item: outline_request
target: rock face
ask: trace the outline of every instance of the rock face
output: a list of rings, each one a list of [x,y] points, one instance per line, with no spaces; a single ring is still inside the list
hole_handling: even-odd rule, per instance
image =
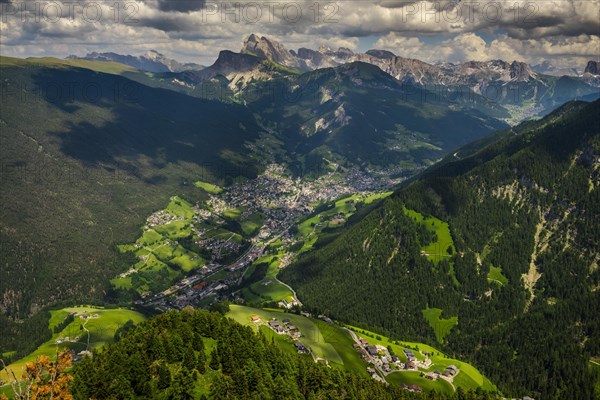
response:
[[[584,73],[588,73],[594,75],[600,75],[600,63],[595,61],[589,61],[585,69]]]
[[[285,66],[303,71],[309,70],[305,62],[304,62],[293,54],[281,44],[279,42],[270,40],[265,37],[259,37],[252,33],[246,40],[243,45],[241,52],[254,55],[258,57],[267,59]]]
[[[364,53],[355,53],[346,47],[335,50],[322,46],[319,50],[301,48],[296,52],[289,50],[279,42],[252,34],[245,41],[242,49],[242,53],[252,54],[301,71],[305,71],[339,66],[345,64],[355,62],[364,62],[374,65],[400,81],[404,83],[428,85],[450,85],[454,84],[473,85],[480,85],[490,81],[515,82],[526,82],[538,77],[528,64],[516,61],[510,63],[500,60],[484,62],[473,61],[460,64],[446,64],[439,66],[434,65],[418,60],[398,56],[387,50],[372,49]]]
[[[176,60],[167,57],[161,53],[151,50],[140,56],[124,55],[110,52],[104,53],[92,52],[83,57],[73,55],[66,57],[69,59],[80,59],[96,61],[116,62],[130,66],[143,71],[159,73],[166,72],[200,71],[205,67],[194,63],[182,63]]]

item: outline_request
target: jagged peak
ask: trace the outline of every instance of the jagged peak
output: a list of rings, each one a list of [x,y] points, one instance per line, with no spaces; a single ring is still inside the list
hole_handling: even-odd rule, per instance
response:
[[[588,73],[594,75],[600,75],[600,63],[596,61],[590,60],[587,65],[584,71],[584,73]]]

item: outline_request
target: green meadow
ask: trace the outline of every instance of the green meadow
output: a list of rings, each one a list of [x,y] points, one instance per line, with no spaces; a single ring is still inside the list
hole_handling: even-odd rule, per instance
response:
[[[219,194],[223,192],[223,190],[220,186],[206,182],[200,181],[198,181],[194,183],[195,186],[211,194]]]
[[[290,319],[291,324],[297,326],[302,336],[298,340],[310,348],[314,355],[326,359],[335,364],[344,365],[344,358],[348,358],[346,353],[343,358],[333,344],[342,340],[343,335],[348,335],[340,328],[334,331],[325,329],[314,320],[296,314],[279,312],[236,305],[230,305],[230,310],[227,316],[244,325],[253,327],[258,331],[258,324],[251,321],[251,316],[258,315],[263,323],[275,318],[281,321],[286,318]],[[358,352],[355,357],[359,357]]]
[[[423,247],[422,250],[430,260],[437,264],[445,257],[450,257],[451,255],[447,251],[450,246],[452,255],[457,252],[451,235],[448,223],[432,216],[426,217],[416,211],[404,208],[404,210],[406,215],[413,219],[415,222],[424,224],[428,229],[436,234],[437,240]]]
[[[263,224],[265,218],[264,214],[260,213],[261,212],[256,212],[248,217],[246,220],[241,221],[241,225],[243,233],[247,236],[252,236],[258,233]]]
[[[287,287],[276,280],[276,277],[279,272],[279,261],[278,256],[268,256],[266,257],[262,257],[255,261],[255,265],[264,262],[268,262],[269,264],[265,277],[259,281],[252,284],[248,288],[244,288],[242,292],[246,300],[251,303],[260,303],[276,301],[277,302],[285,298],[293,295],[293,292]]]
[[[392,194],[392,192],[382,192],[363,197],[362,195],[356,194],[339,199],[334,203],[332,208],[326,210],[314,215],[298,224],[298,231],[305,243],[299,252],[304,252],[310,250],[318,240],[318,235],[322,232],[324,228],[336,228],[344,225],[347,219],[356,212],[358,204],[370,204],[374,202],[385,198]]]
[[[408,385],[412,384],[416,384],[423,388],[426,391],[430,391],[434,390],[439,393],[452,394],[454,391],[453,385],[443,379],[439,379],[435,381],[429,380],[421,376],[421,372],[417,371],[397,371],[399,372],[394,372],[386,376],[386,381],[391,384],[398,385],[404,384]]]
[[[492,265],[491,264],[487,277],[488,280],[501,285],[506,285],[508,282],[508,278],[502,273],[502,269],[500,267],[496,267]]]
[[[442,310],[438,308],[427,308],[422,311],[424,317],[428,322],[434,331],[437,339],[439,343],[443,343],[444,338],[451,332],[452,328],[458,324],[458,318],[457,316],[446,319],[441,318]]]
[[[54,356],[56,352],[66,348],[78,351],[87,350],[88,336],[82,325],[90,332],[89,339],[89,350],[98,348],[105,344],[113,342],[115,332],[129,320],[137,324],[145,319],[143,315],[135,311],[121,308],[113,309],[108,309],[90,306],[67,307],[59,310],[50,310],[51,316],[48,327],[53,331],[55,327],[65,320],[70,312],[81,314],[85,311],[88,316],[97,314],[98,318],[79,319],[79,315],[59,333],[53,333],[52,338],[47,342],[38,347],[33,353],[9,365],[8,369],[13,370],[18,377],[26,363],[34,361],[36,357],[43,355]],[[58,338],[66,336],[79,339],[74,342],[64,342],[58,345],[55,343]]]

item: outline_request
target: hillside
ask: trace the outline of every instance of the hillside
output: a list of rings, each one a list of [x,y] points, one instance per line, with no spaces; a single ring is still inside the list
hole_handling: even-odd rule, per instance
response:
[[[72,388],[75,399],[101,398],[156,399],[171,398],[186,399],[199,398],[222,399],[311,399],[319,398],[342,399],[414,399],[422,397],[394,385],[384,385],[370,378],[346,372],[317,363],[308,357],[281,350],[277,345],[262,334],[255,334],[251,328],[239,324],[218,314],[186,309],[180,313],[172,312],[164,314],[140,324],[130,331],[117,343],[95,353],[93,359],[87,358],[73,369],[75,380]],[[430,394],[428,399],[492,399],[490,394],[479,395],[461,390],[457,395]],[[110,376],[114,379],[102,379]]]
[[[570,102],[540,121],[527,123],[479,150],[475,146],[465,151],[465,158],[433,168],[411,184],[400,190],[358,223],[344,230],[336,240],[300,257],[298,261],[280,274],[279,278],[293,286],[306,307],[349,323],[374,327],[392,337],[415,340],[426,337],[431,344],[440,341],[446,351],[474,362],[506,394],[516,396],[527,394],[535,398],[562,399],[592,398],[596,375],[589,369],[588,360],[600,353],[600,339],[598,323],[598,300],[599,209],[600,126],[598,119],[600,104]],[[434,316],[430,309],[442,310]]]
[[[254,177],[262,167],[249,157],[245,143],[257,138],[261,131],[248,111],[238,106],[192,98],[172,91],[147,87],[120,76],[124,66],[77,60],[56,63],[52,60],[21,60],[2,57],[0,65],[3,99],[0,113],[2,182],[0,226],[3,264],[0,274],[1,310],[3,315],[18,319],[27,318],[48,304],[63,300],[79,301],[106,298],[109,279],[126,268],[128,261],[115,251],[114,244],[133,240],[147,215],[163,206],[172,195],[181,194],[193,200],[204,193],[191,184],[201,178],[211,181],[226,183],[238,176]],[[95,71],[99,64],[113,67],[111,74]]]
[[[357,62],[338,67],[318,70],[256,84],[240,96],[251,110],[260,117],[261,123],[283,141],[286,152],[299,155],[289,162],[297,164],[299,170],[318,170],[324,168],[324,158],[346,165],[356,164],[368,168],[402,171],[405,175],[430,164],[450,151],[488,133],[509,126],[497,119],[501,116],[501,111],[485,103],[470,102],[454,103],[434,93],[411,86],[403,85],[375,66]]]

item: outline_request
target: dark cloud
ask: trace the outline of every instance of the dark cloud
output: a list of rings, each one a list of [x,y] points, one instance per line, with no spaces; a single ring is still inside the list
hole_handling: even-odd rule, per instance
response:
[[[206,3],[206,0],[158,0],[158,9],[162,11],[171,12],[171,11],[176,12],[188,13],[193,11],[197,11],[203,8]]]

